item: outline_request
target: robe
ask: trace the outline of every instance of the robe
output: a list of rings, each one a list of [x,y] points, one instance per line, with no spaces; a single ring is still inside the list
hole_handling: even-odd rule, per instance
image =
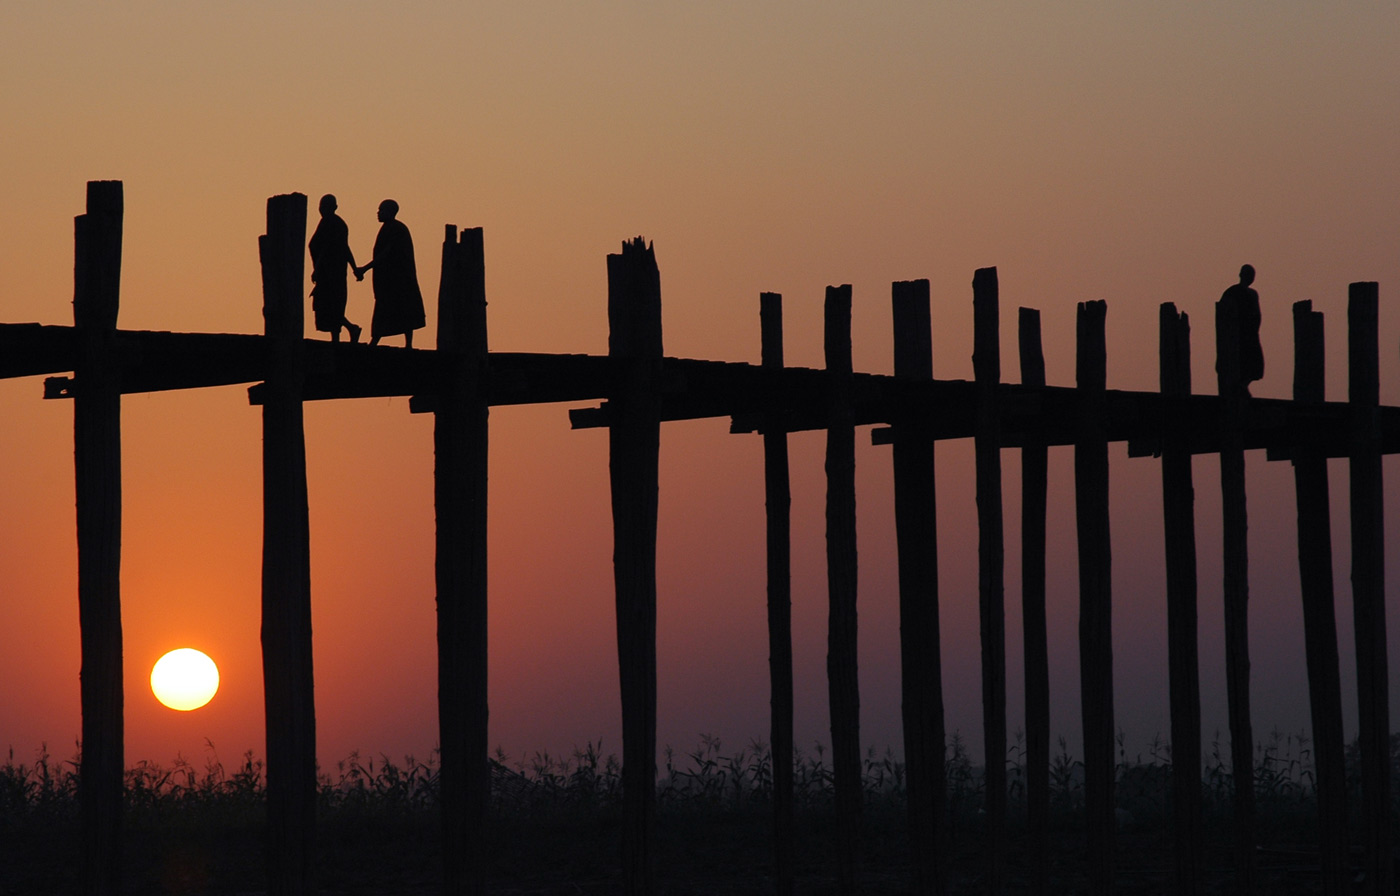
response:
[[[315,327],[318,331],[338,332],[344,321],[348,295],[347,282],[347,270],[351,263],[352,256],[348,244],[348,227],[338,215],[333,214],[322,217],[309,242],[315,284],[311,293]]]
[[[425,325],[424,305],[416,274],[416,266],[411,236],[407,226],[395,219],[383,222],[376,239],[373,251],[372,281],[375,300],[371,334],[375,338],[408,333]]]

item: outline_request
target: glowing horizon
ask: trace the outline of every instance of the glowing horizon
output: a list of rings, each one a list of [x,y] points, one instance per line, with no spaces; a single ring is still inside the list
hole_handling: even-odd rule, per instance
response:
[[[1157,304],[1171,300],[1192,316],[1196,392],[1211,392],[1212,305],[1246,260],[1258,268],[1267,369],[1255,395],[1290,394],[1292,301],[1309,299],[1326,314],[1329,398],[1345,395],[1345,297],[1349,281],[1381,282],[1382,403],[1400,405],[1400,318],[1387,302],[1400,283],[1399,79],[1388,60],[1400,12],[1247,4],[1224,11],[1010,3],[973,11],[902,2],[873,11],[815,2],[799,12],[724,3],[689,9],[416,6],[401,14],[322,3],[209,11],[150,1],[125,10],[23,6],[0,11],[1,110],[17,135],[0,152],[12,180],[3,222],[5,321],[70,322],[73,226],[88,179],[126,183],[121,328],[261,333],[257,245],[268,195],[336,193],[358,257],[369,252],[379,200],[394,197],[413,235],[430,320],[414,345],[433,347],[442,224],[484,227],[492,349],[605,353],[605,255],[639,232],[654,241],[661,270],[665,346],[671,356],[757,361],[759,291],[784,293],[787,364],[821,367],[821,295],[826,284],[853,283],[855,369],[890,371],[890,281],[929,277],[934,298],[934,367],[938,378],[971,378],[971,273],[997,265],[1002,295],[1003,380],[1015,382],[1015,307],[1042,309],[1048,382],[1072,385],[1075,302],[1108,299],[1109,388],[1156,389]],[[259,623],[260,427],[241,386],[123,399],[125,692],[135,695],[165,644],[202,642],[220,657],[226,681],[197,735],[174,728],[159,708],[127,700],[127,760],[200,754],[206,736],[226,756],[263,748]],[[307,404],[318,738],[323,766],[355,750],[424,755],[436,741],[430,422],[396,399]],[[493,409],[490,458],[491,739],[513,755],[598,741],[619,752],[605,437],[568,429],[565,406]],[[689,747],[703,731],[733,745],[768,736],[761,449],[712,419],[663,426],[659,572],[660,743]],[[0,744],[25,752],[70,741],[79,732],[70,406],[41,400],[36,379],[0,381],[6,523],[0,524],[0,578],[13,624],[0,652]],[[1167,728],[1158,467],[1111,449],[1118,724],[1139,742]],[[1249,456],[1255,729],[1307,727],[1290,469]],[[900,748],[889,456],[857,433],[863,743]],[[941,605],[948,726],[981,753],[970,444],[938,446]],[[826,738],[821,437],[792,436],[795,660],[799,747]],[[1076,590],[1069,453],[1051,450],[1052,730],[1078,741]],[[1215,463],[1196,461],[1204,731],[1225,730]],[[1017,463],[1005,454],[1008,730],[1020,727]],[[1333,465],[1335,569],[1348,731],[1355,726],[1344,467]],[[370,284],[350,284],[350,318],[366,316]]]

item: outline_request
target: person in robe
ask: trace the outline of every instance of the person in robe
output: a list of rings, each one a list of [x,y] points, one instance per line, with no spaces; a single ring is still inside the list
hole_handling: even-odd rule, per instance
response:
[[[375,301],[371,332],[371,345],[377,345],[385,336],[404,335],[406,347],[412,348],[413,331],[425,325],[424,305],[416,274],[416,265],[411,235],[406,225],[396,219],[400,207],[393,199],[385,199],[378,208],[378,220],[382,223],[374,245],[372,260],[355,271],[361,278],[366,271],[373,270],[372,282]]]
[[[1250,384],[1262,378],[1264,371],[1264,358],[1260,339],[1261,309],[1258,293],[1251,287],[1255,279],[1255,269],[1248,263],[1240,268],[1238,283],[1227,288],[1222,295],[1220,302],[1225,312],[1234,315],[1237,327],[1240,386],[1247,395]]]
[[[352,343],[358,342],[362,328],[349,321],[345,314],[348,296],[347,283],[347,268],[355,271],[357,280],[363,279],[348,243],[348,225],[336,214],[337,200],[333,194],[326,194],[320,199],[319,208],[321,219],[308,244],[312,262],[312,280],[314,285],[311,294],[315,326],[318,331],[329,332],[334,343],[339,341],[342,327],[348,331]]]

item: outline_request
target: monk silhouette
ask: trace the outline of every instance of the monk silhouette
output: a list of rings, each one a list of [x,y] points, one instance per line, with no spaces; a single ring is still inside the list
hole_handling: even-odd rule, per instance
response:
[[[386,199],[379,205],[378,218],[382,223],[374,245],[372,260],[356,270],[357,276],[362,277],[365,271],[373,269],[373,290],[375,299],[370,344],[376,346],[384,336],[404,334],[406,347],[412,348],[413,330],[425,326],[424,305],[416,274],[416,266],[411,236],[407,226],[396,219],[399,207],[393,199]]]
[[[347,286],[347,267],[355,271],[357,280],[364,276],[356,266],[353,254],[348,243],[348,225],[336,214],[337,200],[333,194],[325,194],[318,203],[321,219],[309,242],[313,270],[311,276],[314,285],[311,293],[315,327],[318,331],[329,332],[333,342],[339,342],[341,328],[348,330],[352,342],[358,342],[362,329],[348,320],[345,315],[348,295]]]
[[[1252,265],[1244,264],[1240,270],[1238,283],[1227,288],[1222,295],[1220,302],[1225,311],[1234,315],[1237,327],[1240,386],[1247,394],[1249,384],[1262,378],[1264,371],[1264,359],[1260,339],[1261,309],[1258,293],[1251,286],[1255,279],[1255,271]]]

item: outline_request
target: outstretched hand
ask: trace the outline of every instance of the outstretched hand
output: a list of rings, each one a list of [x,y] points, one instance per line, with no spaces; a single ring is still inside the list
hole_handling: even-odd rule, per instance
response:
[[[354,267],[354,275],[357,281],[363,281],[365,272],[365,268],[359,267]]]

